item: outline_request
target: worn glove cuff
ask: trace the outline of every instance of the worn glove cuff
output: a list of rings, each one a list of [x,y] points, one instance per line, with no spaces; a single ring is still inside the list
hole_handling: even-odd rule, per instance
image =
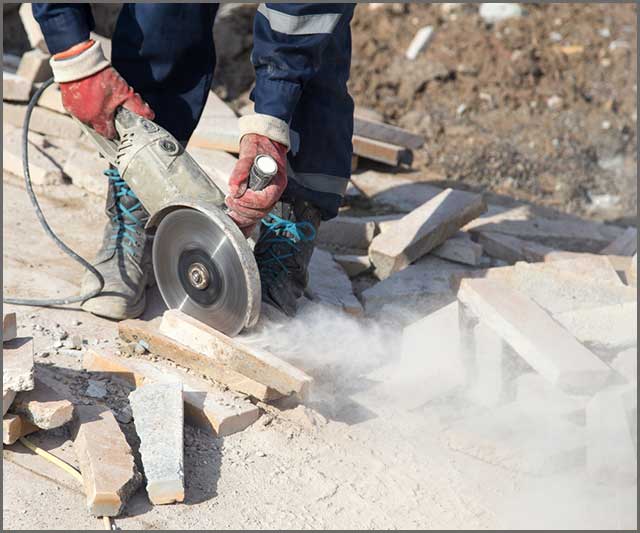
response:
[[[109,66],[109,62],[106,60],[99,42],[95,42],[89,48],[77,55],[69,58],[61,59],[51,58],[50,63],[54,76],[54,81],[58,83],[62,83],[74,81],[85,78],[100,71]]]
[[[289,125],[282,120],[272,116],[264,114],[253,114],[244,116],[239,118],[238,122],[240,133],[240,141],[244,135],[251,134],[258,134],[264,136],[289,148],[290,146]]]

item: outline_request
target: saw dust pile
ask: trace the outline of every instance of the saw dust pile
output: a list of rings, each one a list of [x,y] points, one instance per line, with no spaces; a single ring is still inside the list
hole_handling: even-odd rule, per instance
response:
[[[259,324],[232,339],[163,304],[157,288],[149,289],[147,310],[140,319],[114,323],[83,312],[78,307],[40,308],[3,305],[3,518],[6,529],[97,529],[101,518],[122,529],[587,529],[637,529],[637,305],[635,5],[430,5],[374,4],[357,6],[353,24],[354,51],[351,87],[356,103],[353,178],[339,216],[321,225],[298,315],[291,320],[264,304]],[[40,228],[23,186],[20,139],[26,104],[37,85],[49,77],[48,54],[24,6],[6,4],[3,68],[3,288],[5,296],[60,297],[77,293],[83,270],[54,247]],[[29,135],[32,179],[48,221],[61,238],[86,258],[94,255],[104,226],[105,165],[61,105],[59,90],[52,85],[34,110]],[[247,111],[251,71],[246,69],[254,6],[226,5],[215,24],[221,65],[201,123],[186,149],[221,189],[237,159],[237,119]],[[114,14],[105,7],[97,28],[107,51]]]

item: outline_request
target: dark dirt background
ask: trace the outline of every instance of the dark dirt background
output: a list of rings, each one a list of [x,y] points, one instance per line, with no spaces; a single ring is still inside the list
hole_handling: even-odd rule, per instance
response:
[[[635,3],[617,4],[524,4],[524,16],[489,25],[480,18],[477,4],[463,4],[453,7],[441,4],[400,4],[358,5],[353,22],[353,60],[350,88],[357,105],[374,109],[390,122],[425,134],[427,141],[424,148],[416,151],[412,172],[403,171],[403,177],[497,193],[591,218],[636,225],[637,209],[637,66],[637,28]],[[248,54],[252,46],[251,29],[255,5],[228,4],[221,7],[215,27],[218,60],[214,90],[237,108],[246,103],[253,76]],[[22,52],[27,46],[14,4],[4,4],[4,52]],[[416,31],[427,24],[436,28],[428,47],[412,62],[403,56]],[[118,5],[93,5],[98,34],[110,35],[117,17]]]

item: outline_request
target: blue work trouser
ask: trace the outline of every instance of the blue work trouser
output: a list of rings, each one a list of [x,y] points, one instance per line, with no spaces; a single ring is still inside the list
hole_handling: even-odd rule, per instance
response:
[[[211,87],[216,58],[212,30],[218,4],[199,4],[136,3],[123,5],[112,40],[112,63],[133,88],[148,102],[156,114],[156,121],[185,145],[199,121]],[[290,124],[294,141],[289,157],[289,184],[283,198],[305,198],[320,208],[325,220],[336,215],[350,175],[353,123],[353,103],[346,87],[350,66],[351,40],[349,25],[344,23],[343,29],[335,34],[323,52],[322,66],[316,76],[305,85]]]

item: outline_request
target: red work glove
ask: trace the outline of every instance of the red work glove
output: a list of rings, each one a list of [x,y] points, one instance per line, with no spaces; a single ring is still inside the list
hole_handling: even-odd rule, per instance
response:
[[[225,201],[230,210],[229,214],[246,236],[250,235],[256,224],[270,212],[283,193],[287,185],[286,159],[287,147],[280,143],[258,134],[246,134],[241,138],[239,158],[229,179],[229,194]],[[275,160],[278,166],[278,172],[269,184],[263,190],[256,192],[248,188],[249,173],[255,157],[260,154],[269,155]]]
[[[114,115],[117,108],[122,106],[135,113],[151,120],[156,116],[149,106],[127,83],[114,68],[105,62],[94,63],[88,71],[100,69],[83,77],[82,62],[69,77],[79,76],[79,79],[59,82],[63,106],[68,112],[84,123],[89,125],[102,135],[108,138],[114,138],[117,134],[114,124]],[[75,61],[84,53],[93,53],[94,42],[89,41],[75,46],[65,52],[54,56],[52,64],[55,73],[57,65],[64,65],[65,61]]]

